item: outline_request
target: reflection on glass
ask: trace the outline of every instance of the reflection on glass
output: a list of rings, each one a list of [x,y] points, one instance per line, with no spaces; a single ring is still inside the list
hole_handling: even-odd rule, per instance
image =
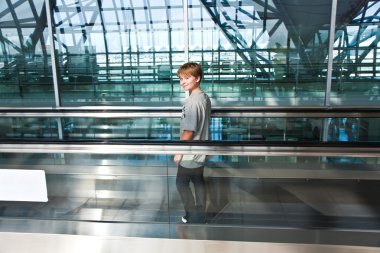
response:
[[[253,118],[217,117],[211,119],[210,131],[211,141],[282,141],[321,142],[325,133],[327,142],[380,142],[380,135],[379,131],[380,119],[375,118]],[[89,118],[81,117],[57,119],[53,118],[31,118],[13,117],[9,118],[3,117],[0,121],[0,139],[35,139],[58,140],[58,121],[61,120],[64,140],[167,140],[179,140],[179,118],[173,118],[158,117],[146,118]],[[327,129],[323,128],[327,120]]]
[[[23,4],[19,4],[14,1],[6,1],[2,3],[0,21],[0,105],[5,106],[13,105],[18,106],[27,106],[31,105],[44,106],[53,106],[54,100],[52,70],[50,54],[51,43],[48,37],[48,33],[45,27],[46,14],[43,0],[38,0]]]
[[[328,118],[328,141],[340,141],[347,142],[345,141],[354,142],[358,141],[363,142],[378,142],[380,139],[380,137],[377,130],[374,129],[374,126],[377,125],[376,120],[369,118]]]
[[[205,71],[204,87],[216,105],[324,105],[327,80],[328,40],[330,28],[331,1],[300,3],[294,0],[284,1],[225,1],[193,0],[189,3],[189,40],[190,60],[201,63]],[[50,1],[52,11],[54,40],[61,105],[137,104],[179,105],[184,93],[174,88],[176,82],[175,69],[185,62],[184,17],[182,1],[70,1]],[[19,105],[51,106],[54,102],[51,55],[51,44],[48,35],[45,1],[39,0],[18,4],[9,0],[1,6],[0,29],[0,103]],[[378,28],[379,1],[350,0],[338,2],[333,50],[332,85],[330,105],[379,105]]]
[[[244,230],[252,226],[257,226],[269,228],[348,229],[355,231],[366,229],[379,229],[379,213],[377,208],[379,189],[378,185],[380,162],[379,158],[361,157],[340,158],[333,157],[273,156],[238,156],[222,155],[211,157],[204,170],[204,180],[206,196],[207,223],[201,225],[214,228],[213,233],[233,227]],[[28,219],[70,221],[116,222],[119,226],[132,223],[175,225],[174,231],[180,228],[183,207],[176,185],[176,168],[171,155],[152,155],[132,154],[128,155],[110,154],[73,154],[1,153],[0,163],[10,168],[43,168],[46,172],[49,203],[7,202],[0,202],[0,215],[2,219]],[[209,239],[208,234],[201,234],[199,239]],[[141,236],[149,236],[151,231],[146,231]],[[353,181],[353,171],[356,175]]]
[[[100,118],[96,119],[88,118],[64,118],[64,138],[69,140],[74,139],[117,139],[124,140],[122,139],[135,140],[172,140],[179,137],[178,136],[179,119],[151,118],[132,118],[114,119]]]
[[[343,3],[338,4],[337,15],[337,25],[338,29],[335,34],[332,87],[332,102],[335,104],[343,104],[366,105],[370,104],[379,105],[379,82],[380,74],[378,65],[379,57],[376,49],[379,45],[377,35],[379,32],[379,26],[373,24],[377,22],[380,8],[380,2],[376,1],[363,2],[357,1],[358,5],[354,8],[350,8]],[[345,22],[345,16],[353,15],[353,22]]]
[[[327,47],[327,32],[325,27],[329,22],[331,3],[327,3],[317,9],[306,3],[297,6],[298,11],[294,11],[294,5],[283,1],[263,2],[259,1],[243,2],[237,5],[227,1],[222,3],[203,0],[196,0],[190,9],[190,23],[194,29],[190,31],[190,58],[202,62],[206,70],[205,83],[209,83],[208,92],[213,94],[216,101],[222,104],[237,103],[251,105],[277,105],[288,104],[293,105],[308,104],[321,105],[323,101],[326,80],[321,71],[326,67]],[[311,23],[309,14],[304,14],[312,7],[314,11]],[[216,22],[209,22],[212,18]]]
[[[173,52],[179,41],[172,41],[171,33],[183,34],[183,14],[182,6],[168,6],[165,1],[157,2],[128,1],[124,5],[108,3],[102,6],[100,2],[93,1],[94,7],[75,2],[67,3],[63,1],[57,1],[57,6],[54,10],[54,34],[58,51],[59,67],[62,78],[60,84],[63,104],[80,103],[102,104],[107,102],[159,104],[178,104],[183,94],[174,87],[172,70],[183,61],[183,56],[178,58],[175,52],[183,55],[183,51]]]
[[[58,138],[57,119],[53,118],[0,118],[0,139],[34,139],[57,140]]]
[[[323,118],[219,118],[214,120],[212,126],[212,132],[214,139],[218,140],[241,141],[247,140],[268,141],[310,141],[317,142],[321,141],[323,130]]]

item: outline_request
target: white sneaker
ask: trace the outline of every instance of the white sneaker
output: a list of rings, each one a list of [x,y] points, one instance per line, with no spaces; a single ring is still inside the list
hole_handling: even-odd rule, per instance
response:
[[[181,218],[183,224],[184,222],[186,224],[188,221],[186,216],[182,216]]]

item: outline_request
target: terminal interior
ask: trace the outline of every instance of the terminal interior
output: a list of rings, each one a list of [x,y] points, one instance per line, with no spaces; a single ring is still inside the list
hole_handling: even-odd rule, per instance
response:
[[[8,0],[0,8],[0,172],[42,171],[45,177],[47,201],[4,199],[0,190],[0,240],[10,247],[3,238],[26,240],[25,234],[64,242],[67,235],[80,242],[91,236],[100,242],[106,238],[118,238],[120,246],[126,237],[144,240],[161,239],[162,246],[166,239],[180,240],[182,245],[204,241],[240,243],[266,243],[265,247],[282,244],[288,245],[331,246],[330,252],[353,251],[370,252],[380,246],[380,190],[378,186],[380,178],[380,83],[379,24],[380,2],[368,0],[321,0],[302,3],[296,0],[220,0],[116,0],[112,1],[90,0]],[[209,95],[212,102],[211,141],[179,141],[180,107],[187,95],[180,86],[176,71],[186,61],[199,62],[203,69],[202,89]],[[172,156],[178,152],[208,155],[204,175],[207,192],[207,220],[200,224],[181,224],[184,209],[175,184],[177,169]],[[299,249],[293,252],[317,252]],[[45,252],[42,246],[35,250]]]

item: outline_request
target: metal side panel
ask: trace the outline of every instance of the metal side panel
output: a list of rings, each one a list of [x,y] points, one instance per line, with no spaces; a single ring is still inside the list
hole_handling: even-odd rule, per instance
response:
[[[46,236],[56,235],[66,236],[73,236],[70,238],[85,238],[86,236],[107,237],[119,237],[123,238],[134,237],[149,239],[157,238],[168,239],[198,240],[200,241],[209,240],[217,242],[222,241],[231,241],[243,243],[263,243],[305,245],[326,245],[344,247],[350,246],[355,247],[379,247],[380,253],[380,233],[376,230],[363,230],[359,231],[338,229],[302,229],[278,227],[264,227],[252,226],[248,227],[236,226],[204,224],[200,225],[192,224],[190,225],[169,223],[115,223],[71,221],[16,219],[0,219],[0,242],[3,250],[5,243],[1,243],[5,239],[3,235],[12,234],[18,235],[26,234]],[[4,250],[3,252],[21,252],[23,251],[10,251]],[[342,252],[340,251],[318,251],[321,252]],[[45,252],[32,250],[24,252]],[[298,251],[288,251],[291,252],[300,252]]]
[[[0,233],[0,241],[2,252],[24,253],[28,252],[49,253],[53,252],[58,253],[81,253],[85,252],[98,253],[107,253],[132,252],[136,253],[157,252],[175,253],[179,252],[184,253],[190,252],[205,253],[217,253],[222,252],[227,253],[244,252],[270,252],[285,253],[289,252],[304,253],[318,253],[322,252],[337,253],[371,253],[380,252],[380,248],[344,246],[309,244],[294,244],[272,243],[242,242],[221,241],[199,240],[169,239],[149,238],[115,237],[66,235],[44,234]]]

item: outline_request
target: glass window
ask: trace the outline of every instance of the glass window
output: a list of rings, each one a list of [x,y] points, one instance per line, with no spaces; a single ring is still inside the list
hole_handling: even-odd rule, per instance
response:
[[[307,12],[315,5],[305,3],[294,8],[290,4],[279,1],[273,2],[245,1],[238,5],[225,2],[222,3],[202,0],[193,0],[189,13],[190,19],[190,58],[202,61],[206,74],[203,84],[210,93],[217,104],[226,104],[238,102],[245,105],[298,105],[307,104],[322,105],[324,101],[324,88],[326,84],[326,76],[322,74],[327,65],[326,58],[327,49],[326,24],[330,22],[331,3],[327,2],[314,8],[317,11]],[[311,14],[313,22],[305,22]]]
[[[359,1],[355,6],[338,1],[333,49],[332,79],[327,81],[327,70],[331,13],[331,0],[318,3],[303,3],[296,6],[284,1],[229,1],[189,0],[189,38],[190,60],[199,62],[203,65],[205,74],[203,88],[209,92],[215,105],[295,105],[380,105],[379,83],[378,28],[380,5],[379,1]],[[178,97],[183,96],[173,91],[173,77],[161,79],[158,68],[169,68],[172,74],[185,59],[183,0],[138,0],[90,1],[58,0],[52,2],[54,45],[57,61],[57,71],[61,105],[68,105],[72,103],[109,104],[125,104],[125,97],[136,96],[129,93],[132,88],[125,84],[126,80],[150,80],[150,84],[144,83],[145,86],[154,86],[158,80],[170,90],[166,95],[173,105],[179,105]],[[52,45],[49,38],[44,9],[45,0],[32,1],[9,1],[1,6],[0,29],[0,89],[1,103],[20,105],[50,105],[55,104],[50,54]],[[329,101],[325,101],[326,89],[331,80],[331,92]],[[140,61],[140,54],[153,53],[149,60]],[[169,52],[168,56],[155,59],[162,52]],[[136,99],[145,103],[152,102],[145,97]],[[143,70],[139,68],[141,63],[150,67]]]
[[[173,7],[169,9],[164,1],[133,1],[110,1],[100,6],[94,5],[90,7],[80,2],[71,2],[69,8],[67,2],[58,2],[53,14],[55,19],[54,34],[58,51],[59,72],[62,77],[60,81],[62,105],[69,105],[73,103],[95,104],[112,103],[133,104],[138,103],[147,104],[156,103],[162,105],[159,101],[161,97],[179,104],[178,98],[181,91],[176,91],[173,86],[172,70],[178,67],[174,63],[172,50],[178,42],[183,51],[183,13],[182,6]],[[181,38],[174,41],[169,29],[169,25],[173,25]],[[174,19],[172,23],[168,24],[168,21]]]
[[[145,10],[140,10],[138,9],[134,11],[134,17],[136,22],[145,22],[146,20],[146,15],[147,15]]]
[[[156,0],[152,1],[148,1],[150,6],[153,7],[165,7],[166,9],[166,5],[165,0]]]
[[[166,9],[152,9],[151,11],[152,19],[154,16],[154,21],[157,22],[164,21],[166,24],[167,18],[167,14]]]
[[[378,68],[380,57],[377,49],[379,46],[378,38],[379,26],[372,23],[378,21],[378,17],[380,10],[380,3],[377,1],[369,1],[369,4],[361,3],[353,9],[343,4],[338,4],[337,13],[337,27],[339,27],[335,34],[334,52],[332,76],[332,86],[331,103],[335,105],[379,105],[379,83],[380,73]],[[345,22],[344,16],[355,16],[351,22]]]
[[[44,0],[37,0],[35,1],[26,1],[22,2],[8,1],[3,3],[0,8],[3,13],[0,18],[0,105],[5,106],[13,105],[16,106],[28,106],[32,105],[45,106],[54,106],[54,100],[52,68],[50,53],[51,42],[48,38],[48,32],[45,24],[40,21],[46,19],[46,14],[43,10]]]
[[[134,8],[145,7],[145,4],[146,0],[131,0],[132,5]]]

